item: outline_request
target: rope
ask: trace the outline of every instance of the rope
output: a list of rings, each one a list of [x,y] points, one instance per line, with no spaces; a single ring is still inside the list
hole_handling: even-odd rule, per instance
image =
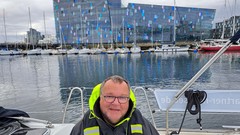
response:
[[[8,124],[1,127],[0,128],[0,135],[8,135],[14,131],[18,129],[20,129],[21,125],[19,122],[15,121],[16,122],[12,122]]]
[[[201,117],[201,107],[200,103],[201,104],[205,101],[207,97],[207,93],[204,91],[198,91],[200,90],[194,91],[190,90],[185,92],[185,96],[188,100],[187,106],[186,107],[190,114],[195,115],[199,113],[199,118],[196,120],[197,122],[200,126],[200,130],[202,130]],[[192,108],[195,107],[195,109]]]
[[[183,125],[187,110],[188,110],[190,114],[195,115],[199,113],[199,118],[196,120],[197,122],[200,126],[200,130],[202,130],[201,117],[201,104],[205,101],[207,97],[207,93],[205,91],[201,91],[197,90],[197,91],[190,90],[185,92],[185,96],[187,99],[187,103],[185,111],[183,117],[180,127],[178,132],[174,131],[169,135],[178,134],[180,134],[182,126]]]

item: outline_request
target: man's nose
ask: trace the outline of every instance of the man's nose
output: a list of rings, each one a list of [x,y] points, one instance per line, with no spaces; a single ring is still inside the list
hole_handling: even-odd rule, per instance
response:
[[[112,104],[120,104],[117,97],[116,97],[114,101],[113,100]]]

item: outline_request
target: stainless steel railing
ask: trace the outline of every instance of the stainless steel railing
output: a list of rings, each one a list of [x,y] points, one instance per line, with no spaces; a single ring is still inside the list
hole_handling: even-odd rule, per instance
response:
[[[63,124],[65,121],[65,119],[68,106],[71,99],[72,93],[75,91],[79,91],[81,95],[80,102],[81,102],[81,106],[82,114],[84,114],[84,109],[83,94],[83,89],[79,87],[75,87],[71,88],[68,88],[71,90],[66,104],[64,111],[62,122]]]
[[[132,89],[135,94],[138,89],[139,92],[139,90],[143,91],[147,104],[147,105],[149,109],[151,118],[153,122],[153,125],[156,129],[156,125],[155,120],[153,116],[152,111],[148,98],[146,91],[144,87],[137,87],[134,86],[130,88]]]

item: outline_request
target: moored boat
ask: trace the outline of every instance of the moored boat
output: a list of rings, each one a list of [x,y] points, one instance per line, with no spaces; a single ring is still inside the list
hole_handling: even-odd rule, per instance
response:
[[[224,45],[228,40],[224,39],[208,39],[204,40],[200,42],[200,46],[199,50],[202,51],[219,51]],[[238,43],[234,43],[230,45],[226,51],[240,51],[240,45]]]
[[[79,54],[90,54],[90,50],[91,49],[87,48],[83,47],[85,48],[79,49]]]
[[[219,51],[222,47],[222,45],[212,46],[207,46],[203,45],[205,46],[201,46],[199,50],[202,51]],[[226,50],[229,51],[240,51],[240,45],[232,45]]]
[[[52,49],[41,49],[41,55],[51,55],[52,53]]]
[[[138,46],[134,44],[130,49],[130,52],[133,53],[140,53],[141,52],[141,48]]]
[[[67,50],[67,54],[76,54],[74,55],[79,54],[79,49],[75,48],[71,48],[73,49]]]
[[[189,50],[189,46],[183,47],[168,45],[162,45],[161,49],[160,47],[155,47],[157,48],[153,51],[156,52],[187,52]]]

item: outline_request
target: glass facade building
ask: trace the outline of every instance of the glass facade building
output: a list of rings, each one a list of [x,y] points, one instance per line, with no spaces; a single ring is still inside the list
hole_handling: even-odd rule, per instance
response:
[[[130,3],[125,7],[122,5],[121,0],[53,0],[56,31],[56,36],[59,43],[75,44],[80,45],[82,44],[93,45],[97,43],[108,43],[123,42],[131,43],[135,41],[138,43],[149,42],[173,42],[174,25],[176,29],[176,41],[194,40],[199,39],[209,38],[210,32],[212,28],[216,10],[214,9],[209,9],[189,7],[185,7],[157,5],[148,5],[144,4]],[[176,20],[174,22],[174,8],[175,10],[175,16]]]

